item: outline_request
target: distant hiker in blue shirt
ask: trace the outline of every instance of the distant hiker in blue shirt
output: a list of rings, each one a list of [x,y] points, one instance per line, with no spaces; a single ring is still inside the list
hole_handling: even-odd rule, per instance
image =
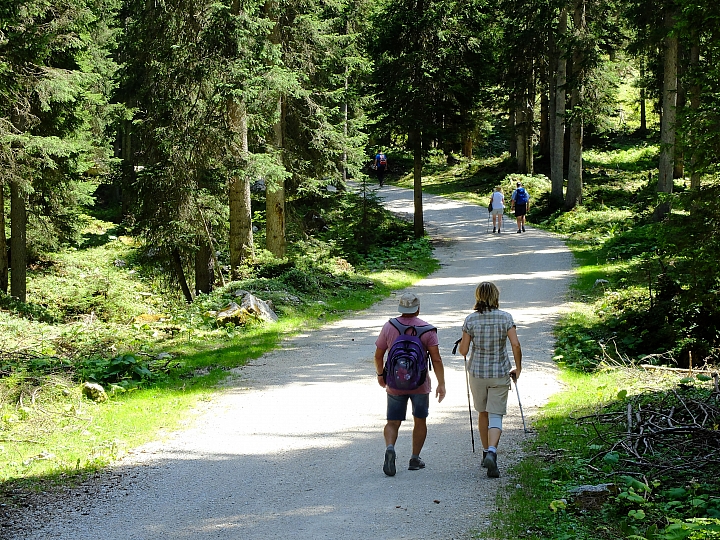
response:
[[[384,152],[380,149],[376,155],[374,161],[374,167],[376,170],[379,183],[380,187],[383,187],[384,177],[385,173],[387,169],[387,158]]]
[[[525,224],[527,211],[529,210],[529,202],[530,198],[527,190],[523,187],[522,182],[517,182],[517,186],[515,190],[513,190],[511,197],[511,209],[515,214],[518,228],[517,233],[525,232]]]

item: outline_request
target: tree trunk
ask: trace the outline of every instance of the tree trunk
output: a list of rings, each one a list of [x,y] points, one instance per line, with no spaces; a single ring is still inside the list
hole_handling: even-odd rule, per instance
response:
[[[534,131],[533,127],[535,122],[534,106],[535,100],[535,86],[533,82],[534,76],[532,69],[528,74],[529,79],[528,84],[528,93],[525,97],[523,103],[525,107],[524,138],[526,146],[525,154],[526,162],[525,168],[527,174],[534,175],[534,147],[533,143]]]
[[[10,259],[11,273],[10,294],[22,302],[26,302],[27,251],[26,239],[27,229],[27,214],[25,196],[24,190],[15,182],[10,181],[11,203],[11,212],[10,216],[11,222],[11,255]]]
[[[640,133],[643,137],[647,132],[646,100],[645,79],[645,60],[646,59],[642,58],[640,68],[640,77],[641,81],[640,94],[639,100],[640,102]]]
[[[582,166],[583,136],[583,119],[579,113],[573,116],[570,125],[570,142],[568,166],[568,181],[567,192],[565,198],[565,207],[567,211],[582,203],[582,191],[583,187]],[[573,112],[580,104],[580,89],[573,89],[571,93],[571,100],[570,105]]]
[[[560,208],[563,204],[564,166],[566,94],[566,69],[567,65],[563,43],[565,34],[567,30],[567,8],[563,7],[560,14],[558,25],[558,45],[557,68],[555,80],[554,115],[553,139],[551,161],[551,183],[550,204],[552,208]]]
[[[697,152],[693,150],[690,161],[691,189],[699,189],[701,184],[700,179],[700,173],[698,170],[698,159]],[[700,53],[700,48],[696,34],[693,31],[693,41],[690,53],[690,70],[694,77],[697,78],[696,70],[699,63]],[[695,79],[689,89],[690,101],[690,107],[694,113],[700,108],[700,85]]]
[[[0,293],[7,294],[9,281],[8,280],[8,249],[6,237],[5,204],[4,185],[0,182]]]
[[[418,131],[414,131],[410,134],[413,151],[414,165],[414,234],[416,238],[420,238],[424,236],[424,223],[423,212],[422,189],[422,136]]]
[[[132,131],[132,121],[124,119],[121,123],[121,142],[120,153],[122,161],[121,169],[122,173],[121,191],[120,195],[121,205],[121,216],[125,217],[131,213],[131,196],[132,190],[128,188],[133,185],[135,178],[135,160],[132,147],[133,140]]]
[[[573,52],[572,63],[574,86],[571,92],[570,106],[573,113],[570,126],[570,141],[568,171],[568,185],[565,200],[565,207],[567,211],[582,203],[582,190],[583,186],[582,169],[583,134],[583,120],[579,108],[581,104],[580,72],[582,69],[583,51],[576,48]],[[580,34],[585,32],[585,0],[578,0],[574,8],[573,20],[575,31]]]
[[[172,251],[172,261],[174,270],[182,291],[187,303],[190,304],[193,302],[193,296],[187,282],[183,266],[180,252],[178,248],[174,248]]]
[[[285,178],[278,178],[274,185],[268,185],[266,192],[266,249],[279,258],[285,257],[286,245],[285,228],[286,224],[285,203]],[[285,100],[281,95],[276,103],[278,119],[274,127],[274,136],[273,145],[279,153],[282,166],[283,159],[285,116]],[[280,25],[275,15],[275,25],[270,37],[271,42],[276,45],[281,44]],[[271,13],[277,9],[277,4],[274,0],[266,4],[266,12]]]
[[[515,114],[516,123],[515,130],[516,149],[517,157],[517,172],[521,174],[527,174],[527,144],[525,131],[526,121],[525,111],[523,107],[517,107]]]
[[[662,117],[661,128],[661,146],[659,164],[659,173],[657,191],[663,193],[673,193],[673,181],[676,129],[677,73],[678,37],[670,34],[665,38],[664,57]],[[657,206],[653,215],[656,220],[662,220],[670,211],[670,203],[666,201]],[[674,27],[674,16],[670,13],[665,14],[665,25],[668,32]]]
[[[252,257],[254,253],[254,244],[252,228],[252,218],[250,184],[250,178],[243,172],[238,175],[233,175],[229,180],[229,248],[231,272],[231,279],[238,279],[237,270],[247,258]],[[242,160],[246,165],[249,152],[248,137],[247,114],[244,104],[232,102],[229,105],[229,117],[231,129],[240,135]]]
[[[198,250],[195,255],[195,294],[198,295],[202,293],[208,294],[212,291],[213,277],[213,265],[212,248],[208,245],[204,236],[198,238]]]
[[[511,134],[509,144],[509,153],[511,157],[517,157],[517,142],[515,132],[517,124],[516,117],[516,112],[514,108],[509,111],[508,122],[508,127]]]
[[[548,98],[548,113],[549,135],[549,142],[548,165],[550,168],[549,178],[552,179],[552,164],[555,145],[555,126],[557,118],[556,117],[556,102],[555,98],[557,91],[557,82],[555,69],[557,65],[556,51],[552,53],[549,61],[553,67],[550,71],[549,77]]]
[[[683,83],[684,71],[681,63],[678,61],[677,84],[676,111],[681,111],[686,107],[687,97],[686,91]],[[675,150],[673,172],[673,179],[683,179],[685,175],[684,170],[685,165],[684,152],[682,145],[676,145]]]
[[[284,179],[280,178],[273,187],[269,186],[266,193],[266,248],[278,258],[284,257],[286,252],[285,223],[286,218],[285,211],[285,184]],[[274,141],[274,145],[281,153],[284,145],[284,101],[281,97],[278,101],[279,119],[275,126]]]
[[[548,77],[547,70],[543,67],[541,75],[542,82],[540,104],[540,117],[539,152],[545,161],[550,155],[550,147],[551,133],[549,119],[550,102]]]
[[[349,119],[348,112],[348,94],[349,88],[348,67],[345,65],[344,90],[344,99],[342,107],[343,119],[343,132],[344,136],[342,162],[342,177],[343,185],[346,185],[347,179],[347,160],[348,156],[347,152],[348,136],[348,123]],[[346,34],[350,34],[349,21],[346,25]]]

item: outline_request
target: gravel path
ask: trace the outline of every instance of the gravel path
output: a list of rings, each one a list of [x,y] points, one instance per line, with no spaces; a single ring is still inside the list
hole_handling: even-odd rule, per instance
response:
[[[409,472],[411,420],[403,424],[397,444],[398,474],[389,478],[382,473],[385,397],[374,376],[374,340],[383,323],[396,314],[397,300],[394,296],[348,318],[287,340],[280,347],[239,371],[240,377],[201,412],[193,427],[139,449],[108,470],[61,497],[45,497],[12,524],[0,529],[0,536],[13,539],[115,539],[119,540],[220,539],[465,539],[488,524],[488,515],[496,506],[496,489],[508,481],[507,467],[521,458],[524,435],[516,399],[513,394],[499,450],[500,480],[489,479],[482,468],[479,437],[475,434],[477,452],[472,454],[462,357],[451,355],[452,343],[460,336],[462,320],[472,311],[474,288],[480,280],[493,280],[501,290],[501,307],[514,314],[525,358],[519,387],[526,417],[559,388],[551,359],[553,346],[551,329],[562,306],[572,274],[572,257],[558,237],[531,228],[524,234],[516,234],[510,217],[501,236],[486,232],[486,209],[426,195],[424,203],[427,230],[439,241],[436,253],[443,268],[411,289],[421,298],[421,317],[439,327],[440,350],[446,366],[447,397],[440,405],[432,398],[427,441],[422,454],[428,468]],[[412,191],[386,186],[381,193],[391,210],[412,214]]]

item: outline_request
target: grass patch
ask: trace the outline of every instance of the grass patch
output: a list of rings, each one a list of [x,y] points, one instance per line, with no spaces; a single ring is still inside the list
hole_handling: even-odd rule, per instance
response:
[[[0,444],[0,499],[4,499],[18,489],[39,491],[82,478],[88,473],[105,466],[138,445],[188,424],[188,413],[199,401],[210,396],[209,390],[203,385],[188,385],[182,388],[164,388],[136,389],[131,392],[115,395],[105,403],[98,403],[84,398],[77,383],[64,377],[46,376],[32,380],[24,379],[16,390],[24,395],[23,405],[16,408],[2,407],[3,440]],[[2,387],[8,389],[7,381]]]
[[[493,515],[493,528],[483,532],[483,538],[552,539],[578,539],[597,540],[621,538],[648,539],[707,539],[720,537],[720,501],[717,478],[694,470],[690,461],[681,460],[689,466],[672,472],[660,472],[652,465],[641,467],[634,464],[638,459],[612,443],[625,435],[625,412],[629,404],[635,411],[670,405],[678,393],[685,399],[699,399],[718,406],[707,381],[681,379],[682,375],[653,375],[633,369],[613,369],[591,374],[565,371],[562,377],[567,389],[553,397],[535,424],[538,437],[527,445],[529,456],[512,470],[513,478],[504,492],[498,494],[498,506],[503,508]],[[577,495],[572,491],[584,485],[608,485],[608,491],[601,496]],[[683,446],[656,450],[657,455],[676,452],[689,458],[694,452]],[[591,423],[588,418],[611,418],[607,422]]]

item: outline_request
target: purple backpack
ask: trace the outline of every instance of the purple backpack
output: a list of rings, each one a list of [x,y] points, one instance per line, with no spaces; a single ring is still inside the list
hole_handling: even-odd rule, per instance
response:
[[[419,338],[428,331],[436,331],[435,327],[431,325],[417,326],[410,326],[402,324],[396,319],[388,320],[400,333],[390,348],[385,366],[385,383],[392,389],[406,391],[414,390],[421,386],[426,380],[428,369],[432,368],[428,360],[429,354]],[[410,334],[406,334],[408,330],[412,330]]]

